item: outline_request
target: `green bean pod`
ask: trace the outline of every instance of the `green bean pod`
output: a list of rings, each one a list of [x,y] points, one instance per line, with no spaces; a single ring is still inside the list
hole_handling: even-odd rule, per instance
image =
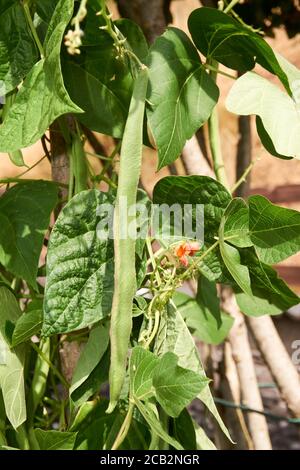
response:
[[[87,163],[86,155],[84,150],[84,146],[80,136],[79,130],[72,135],[72,146],[73,172],[75,180],[75,194],[87,189],[88,170]]]
[[[124,132],[121,150],[118,186],[114,216],[115,275],[113,303],[112,307],[110,336],[111,344],[111,359],[109,376],[110,392],[110,402],[107,412],[112,412],[117,404],[125,377],[128,348],[132,326],[132,306],[136,288],[135,249],[136,240],[131,237],[121,235],[123,228],[135,223],[135,216],[128,215],[128,209],[136,204],[137,192],[141,168],[143,141],[143,122],[148,79],[148,69],[144,66],[140,71],[135,81],[129,112]],[[127,208],[126,214],[122,209],[122,202],[126,200]]]

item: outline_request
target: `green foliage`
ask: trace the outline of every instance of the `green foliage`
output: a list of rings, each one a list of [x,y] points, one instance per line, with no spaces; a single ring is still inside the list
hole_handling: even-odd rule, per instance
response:
[[[104,318],[110,313],[112,301],[112,285],[114,273],[114,262],[113,241],[107,237],[103,239],[97,236],[97,227],[102,218],[107,216],[107,212],[101,210],[101,206],[114,201],[114,197],[96,190],[82,191],[72,199],[61,212],[52,231],[48,252],[47,265],[47,283],[45,291],[44,312],[44,322],[42,332],[44,336],[71,331],[89,326]]]
[[[42,309],[36,309],[23,314],[17,321],[12,335],[12,346],[15,347],[22,343],[27,341],[34,335],[39,333],[41,329],[43,321],[43,313]]]
[[[295,254],[299,251],[300,235],[300,215],[297,211],[277,206],[271,203],[265,198],[261,196],[253,196],[249,198],[249,224],[250,236],[260,260],[265,263],[270,265],[275,264]]]
[[[85,112],[77,117],[81,122],[92,130],[104,133],[118,138],[122,138],[128,112],[133,85],[133,81],[130,70],[130,63],[125,63],[116,58],[115,49],[112,39],[104,32],[99,29],[95,38],[95,29],[100,27],[102,18],[94,16],[95,19],[99,18],[96,25],[86,24],[83,46],[79,58],[73,59],[65,54],[63,58],[63,73],[66,86],[72,100]],[[126,46],[133,50],[142,61],[147,54],[148,48],[144,37],[139,27],[130,21],[125,19],[114,22],[117,27],[127,39]]]
[[[46,431],[44,431],[41,429],[35,429],[35,436],[37,440],[40,450],[73,450],[77,434],[73,432]]]
[[[81,354],[73,374],[71,386],[69,390],[70,395],[79,387],[84,383],[96,367],[101,360],[108,347],[109,341],[109,324],[108,323],[104,324],[100,324],[93,327],[90,333],[89,338],[86,345]]]
[[[150,51],[149,58],[150,77],[149,94],[149,106],[147,110],[149,125],[157,146],[159,160],[158,169],[163,167],[175,161],[180,154],[186,141],[207,121],[218,99],[219,93],[218,89],[213,81],[207,74],[201,63],[196,50],[186,35],[181,31],[175,28],[170,28],[156,40]]]
[[[1,350],[0,367],[0,387],[2,394],[6,415],[12,426],[16,429],[26,421],[26,408],[25,393],[24,374],[25,350],[22,345],[12,349],[10,347],[12,330],[15,324],[21,314],[21,312],[13,293],[9,289],[4,286],[0,286],[0,299],[1,305],[0,328],[0,346]]]
[[[255,33],[249,28],[240,24],[239,22],[222,12],[212,8],[201,8],[193,11],[189,18],[188,25],[194,42],[198,49],[206,56],[208,60],[214,60],[223,64],[230,68],[243,72],[254,69],[256,62],[273,74],[277,75],[285,87],[289,90],[289,84],[285,73],[282,69],[271,47],[266,43],[262,37]]]
[[[51,213],[58,201],[58,188],[56,184],[49,182],[37,181],[35,182],[28,182],[17,185],[8,190],[0,199],[0,262],[12,273],[17,276],[26,280],[32,287],[37,288],[36,278],[38,269],[38,264],[45,234],[48,227]]]
[[[1,1],[0,10],[0,79],[3,83],[6,93],[8,93],[18,86],[23,79],[34,65],[38,58],[36,46],[34,42],[28,25],[26,19],[23,7],[17,0]]]
[[[297,104],[294,99],[275,85],[266,79],[252,72],[249,72],[237,80],[228,95],[226,105],[228,110],[234,113],[242,115],[249,115],[253,114],[259,116],[261,119],[264,129],[271,139],[277,154],[289,157],[300,158],[300,150],[298,141],[294,137],[299,131],[300,125]]]
[[[173,298],[177,308],[194,336],[208,344],[221,344],[227,336],[230,329],[233,323],[233,319],[228,314],[221,312],[215,283],[208,281],[204,276],[200,276],[198,283],[198,293],[196,299],[194,299],[183,293],[177,292]]]
[[[73,112],[76,113],[81,112],[81,109],[73,103],[66,92],[61,71],[60,56],[61,43],[65,29],[72,15],[74,0],[60,0],[56,8],[50,23],[44,46],[45,57],[35,64],[26,77],[13,105],[10,109],[6,118],[0,129],[0,152],[12,152],[28,146],[36,142],[45,132],[49,126],[55,119],[64,114]]]

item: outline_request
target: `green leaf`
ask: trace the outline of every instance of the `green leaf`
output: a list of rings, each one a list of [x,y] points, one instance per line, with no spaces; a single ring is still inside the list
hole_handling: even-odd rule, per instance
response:
[[[194,425],[191,417],[187,409],[184,409],[177,418],[174,419],[172,423],[173,430],[173,434],[176,440],[183,446],[184,450],[196,450],[196,438]]]
[[[145,404],[137,400],[136,405],[144,419],[149,425],[154,433],[158,435],[158,436],[177,450],[183,450],[183,447],[173,437],[169,436],[163,428],[157,416],[153,409],[149,403]]]
[[[230,316],[223,312],[220,312],[219,304],[215,284],[201,277],[199,282],[203,285],[204,283],[208,289],[202,290],[202,298],[193,299],[189,296],[180,292],[176,292],[173,299],[177,307],[189,328],[195,336],[206,343],[216,345],[222,343],[227,336],[233,324],[233,320]]]
[[[58,187],[53,182],[38,181],[19,184],[6,191],[0,199],[0,262],[12,273],[16,276],[22,278],[36,289],[36,279],[40,254],[42,248],[45,232],[48,227],[51,213],[57,203],[58,197]]]
[[[252,296],[250,277],[248,267],[241,263],[240,254],[238,250],[224,241],[224,229],[226,218],[226,214],[222,219],[219,230],[220,249],[221,255],[226,267],[233,278],[238,285],[247,295]]]
[[[133,348],[130,360],[130,388],[131,392],[136,399],[140,400],[144,400],[148,398],[153,395],[154,391],[152,384],[153,374],[155,369],[159,363],[159,359],[155,355],[141,347]]]
[[[272,155],[278,158],[286,160],[290,160],[294,157],[290,157],[279,154],[276,150],[272,141],[272,140],[266,131],[262,122],[261,118],[258,116],[256,116],[256,126],[258,135],[261,141],[261,142],[267,151]]]
[[[252,246],[253,244],[249,235],[249,209],[245,201],[241,198],[234,198],[229,205],[226,210],[224,216],[225,220],[224,227],[224,238],[232,244],[236,246],[241,248],[248,247]]]
[[[59,0],[43,0],[41,1],[37,1],[36,4],[36,10],[38,15],[42,18],[45,23],[49,23],[54,12],[57,4]]]
[[[197,450],[217,450],[215,444],[210,440],[205,432],[202,427],[198,426],[197,426],[195,431],[196,435],[196,446]]]
[[[285,73],[282,69],[272,49],[263,38],[228,15],[214,8],[201,8],[193,11],[188,20],[188,26],[194,42],[198,49],[205,55],[208,60],[214,60],[223,64],[228,67],[241,72],[245,72],[254,68],[257,63],[273,74],[277,75],[287,89],[289,91],[289,85],[287,77]]]
[[[154,351],[154,353],[160,357],[167,352],[172,352],[178,356],[178,365],[182,367],[193,371],[199,374],[200,378],[207,379],[203,366],[200,359],[196,345],[182,317],[173,303],[172,303],[167,306],[167,310],[161,319],[160,326],[156,340]],[[215,418],[225,435],[231,440],[229,433],[220,416],[217,409],[210,391],[208,383],[199,394],[198,397],[206,406]]]
[[[257,195],[249,198],[250,220],[250,233],[251,239],[255,247],[257,253],[262,262],[269,264],[275,264],[299,252],[300,246],[300,214],[298,211],[274,205],[269,200],[262,196]]]
[[[38,59],[37,49],[26,20],[23,7],[20,2],[10,0],[1,2],[0,11],[0,79],[1,83],[0,96],[4,94],[8,93],[18,86],[23,79],[33,66]]]
[[[107,414],[106,410],[108,406],[108,401],[102,398],[101,400],[84,403],[78,412],[72,425],[71,430],[77,432],[77,437],[75,445],[75,450],[96,450],[111,449],[123,422],[125,417],[124,410],[120,411],[116,409],[112,414]],[[149,432],[144,421],[142,423],[133,418],[128,434],[119,449],[122,450],[131,450],[148,449],[147,443],[149,440]]]
[[[119,138],[122,137],[128,111],[133,85],[133,81],[128,62],[116,58],[116,50],[110,36],[104,31],[100,30],[102,18],[95,15],[100,6],[91,4],[89,8],[81,52],[80,56],[74,59],[65,53],[63,64],[63,73],[66,87],[73,101],[84,110],[84,113],[78,116],[79,120],[90,129]],[[145,39],[141,30],[136,24],[126,19],[115,21],[116,26],[127,39],[126,47],[134,51],[142,60],[147,55],[148,49]]]
[[[220,249],[223,260],[228,270],[235,281],[238,285],[246,294],[250,296],[252,295],[250,279],[248,267],[241,264],[241,261],[239,251],[235,248],[228,244],[223,241],[220,241]]]
[[[78,64],[66,60],[63,65],[63,73],[67,90],[71,98],[85,113],[77,117],[84,125],[93,130],[99,132],[118,138],[122,137],[126,116],[127,109],[125,105],[115,92],[108,85],[97,78]],[[103,111],[105,108],[105,114]]]
[[[237,301],[242,312],[250,316],[275,315],[280,314],[295,305],[299,304],[299,298],[287,285],[283,280],[279,278],[275,270],[269,266],[261,262],[252,248],[245,250],[241,250],[242,262],[246,264],[249,268],[251,283],[251,287],[253,295],[251,297],[241,291],[236,287],[234,287],[236,294]]]
[[[108,217],[106,204],[112,204],[114,199],[111,195],[95,190],[81,191],[64,207],[59,216],[52,231],[48,248],[47,267],[47,279],[44,304],[44,323],[42,331],[43,336],[72,331],[83,328],[101,320],[110,314],[112,301],[114,272],[114,262],[113,239],[100,237],[97,231],[98,223]]]
[[[38,334],[41,329],[43,321],[43,313],[41,309],[33,310],[27,313],[23,313],[23,314],[17,321],[13,332],[12,339],[12,347],[16,347],[16,346],[29,340],[34,335]]]
[[[197,52],[186,34],[182,31],[175,28],[169,28],[164,34],[157,39],[150,50],[149,59],[150,76],[149,97],[149,106],[147,112],[150,127],[157,146],[159,159],[158,170],[176,160],[180,154],[186,141],[208,120],[219,96],[219,92],[217,87],[202,65]]]
[[[63,431],[65,432],[53,431],[45,431],[39,428],[34,430],[35,436],[39,445],[40,450],[73,450],[75,442],[78,433],[73,432],[69,432]]]
[[[155,186],[153,194],[153,200],[154,204],[166,204],[170,205],[177,204],[184,206],[184,204],[191,204],[195,209],[197,204],[202,204],[204,211],[204,220],[199,222],[204,223],[204,235],[206,243],[213,243],[216,241],[214,237],[218,235],[218,231],[224,211],[231,200],[231,196],[225,187],[220,183],[210,177],[202,176],[170,176],[161,179]]]
[[[2,392],[5,407],[6,415],[12,426],[16,429],[26,420],[26,404],[25,397],[24,374],[25,349],[21,346],[11,350],[9,346],[11,337],[10,335],[11,329],[21,314],[19,306],[12,292],[4,286],[0,286],[0,302],[1,306],[0,325],[0,388]]]
[[[255,115],[260,117],[265,131],[272,141],[276,154],[288,157],[292,157],[300,159],[300,145],[298,137],[300,130],[299,105],[299,98],[290,96],[268,80],[260,76],[255,73],[249,72],[238,79],[231,89],[227,97],[226,104],[227,109],[231,112],[240,115]],[[299,76],[298,80],[300,80],[300,71]]]
[[[55,10],[49,26],[44,45],[45,57],[35,65],[27,76],[17,95],[16,99],[0,129],[0,152],[12,152],[31,145],[37,141],[45,132],[53,121],[60,116],[67,113],[79,113],[83,111],[72,102],[65,88],[61,71],[60,56],[60,52],[61,44],[66,27],[72,16],[73,10],[74,0],[60,0]]]
[[[200,392],[207,384],[209,380],[190,370],[177,366],[178,358],[173,352],[168,352],[163,355],[154,371],[153,380],[153,385],[155,388],[155,394],[158,401],[170,417],[178,417],[182,411]]]
[[[112,427],[117,416],[117,412],[109,415],[105,413],[107,406],[107,400],[103,400],[95,402],[87,402],[83,404],[77,414],[73,424],[72,423],[71,431],[76,432],[77,436],[75,446],[75,450],[102,450]]]
[[[75,369],[72,379],[71,388],[70,386],[69,392],[70,396],[82,383],[84,383],[92,372],[96,367],[101,360],[108,347],[109,341],[109,323],[96,325],[91,331],[87,343],[80,356]]]
[[[110,353],[109,349],[104,353],[103,357],[98,364],[93,370],[88,377],[77,389],[73,391],[71,398],[72,402],[76,408],[82,405],[93,396],[100,391],[100,388],[103,383],[107,382],[108,378],[109,367],[110,361]]]
[[[9,153],[9,157],[11,161],[14,165],[19,167],[26,166],[25,161],[24,163],[23,155],[21,150],[16,150],[16,151]]]

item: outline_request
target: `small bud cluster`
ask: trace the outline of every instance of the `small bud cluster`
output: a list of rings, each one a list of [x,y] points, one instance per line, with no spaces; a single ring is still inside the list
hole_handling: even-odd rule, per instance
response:
[[[76,55],[80,54],[80,48],[82,44],[82,38],[84,34],[79,24],[83,21],[87,14],[87,7],[86,9],[87,0],[82,0],[82,1],[77,14],[72,21],[72,25],[74,25],[74,30],[69,29],[65,37],[65,45],[69,54],[72,55]]]
[[[79,28],[79,29],[72,30],[70,29],[65,36],[65,45],[67,48],[68,53],[71,55],[76,55],[80,54],[80,48],[82,44],[82,36],[84,35],[83,31]]]

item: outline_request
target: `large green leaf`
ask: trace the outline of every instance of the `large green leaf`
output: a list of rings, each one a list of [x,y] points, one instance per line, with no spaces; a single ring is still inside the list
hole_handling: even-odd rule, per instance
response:
[[[48,248],[47,269],[47,281],[45,290],[43,335],[48,336],[52,334],[71,331],[91,325],[104,318],[110,313],[112,301],[114,272],[114,260],[113,239],[101,237],[97,234],[98,223],[108,217],[106,204],[113,204],[115,197],[97,190],[87,190],[79,193],[66,205],[60,214],[52,231]]]
[[[202,65],[197,52],[186,34],[182,31],[175,28],[170,28],[156,40],[150,51],[149,58],[150,75],[148,118],[150,127],[157,146],[159,159],[159,169],[171,163],[178,158],[187,140],[208,120],[215,105],[218,100],[219,92],[217,87]]]
[[[0,152],[12,152],[30,145],[34,143],[42,136],[53,121],[60,116],[66,113],[79,113],[83,111],[72,102],[65,88],[61,71],[60,56],[61,45],[66,26],[71,18],[73,12],[74,0],[60,0],[55,10],[50,23],[44,45],[45,57],[36,64],[27,76],[19,92],[13,105],[10,109],[6,118],[0,129]]]
[[[97,366],[91,372],[86,380],[77,388],[73,392],[71,396],[72,403],[77,407],[81,406],[88,400],[96,394],[99,393],[101,385],[108,381],[108,376],[110,360],[110,353],[109,348],[104,354],[102,358],[99,362]]]
[[[300,130],[299,105],[299,98],[291,97],[277,86],[266,79],[252,72],[249,72],[238,79],[231,89],[227,97],[226,106],[229,111],[239,115],[255,115],[260,117],[262,122],[263,128],[272,141],[276,154],[288,157],[292,157],[300,159],[300,145],[298,137]],[[299,75],[298,82],[300,79],[300,71]]]
[[[289,90],[289,84],[285,73],[282,69],[272,49],[263,38],[228,15],[214,8],[201,8],[193,11],[188,20],[188,26],[194,42],[199,50],[206,56],[208,60],[212,59],[240,72],[245,72],[254,68],[257,62],[267,70],[277,75],[287,89]]]
[[[49,23],[59,0],[44,0],[40,1],[36,1],[36,11],[39,16],[45,23]]]
[[[76,432],[69,432],[51,431],[53,430],[47,431],[38,428],[34,431],[40,450],[73,450],[77,434]]]
[[[91,331],[87,343],[80,356],[73,374],[71,386],[69,390],[70,396],[79,386],[85,382],[85,381],[96,367],[102,358],[108,347],[109,341],[109,323],[96,325]]]
[[[173,303],[172,303],[167,306],[167,310],[161,319],[160,326],[156,340],[154,352],[160,357],[167,352],[172,352],[178,356],[178,365],[181,367],[192,370],[198,374],[200,378],[207,379],[204,369],[202,364],[194,341],[181,315]],[[219,414],[215,404],[208,383],[198,395],[198,397],[206,406],[215,418],[225,435],[231,440],[228,431]]]
[[[230,316],[223,312],[220,312],[219,301],[214,283],[212,283],[202,276],[199,282],[200,286],[204,284],[205,289],[201,290],[201,297],[199,294],[196,299],[194,299],[184,293],[176,292],[173,299],[177,307],[189,328],[195,336],[206,343],[216,345],[222,343],[227,336],[233,324],[233,320]]]
[[[192,419],[187,409],[184,409],[177,418],[172,421],[173,434],[179,443],[183,446],[185,450],[196,450],[196,437],[194,424]]]
[[[100,30],[102,18],[95,15],[99,8],[95,1],[89,8],[81,52],[80,56],[73,58],[64,53],[63,72],[66,87],[73,101],[83,109],[84,113],[78,116],[79,120],[92,130],[104,133],[118,138],[122,137],[129,107],[133,84],[133,80],[128,61],[117,58],[116,50],[110,36],[104,31]],[[126,48],[133,49],[142,61],[147,54],[148,48],[143,34],[138,26],[129,20],[123,19],[115,22],[116,26],[126,38]]]
[[[196,425],[196,431],[195,429],[196,437],[196,446],[197,450],[217,450],[215,444],[210,440],[202,427]]]
[[[42,247],[45,233],[48,227],[51,213],[56,205],[58,198],[58,187],[53,182],[38,181],[19,184],[6,191],[0,199],[0,263],[16,276],[22,278],[35,288],[36,286],[36,279],[40,254]]]
[[[208,383],[208,379],[190,370],[177,366],[178,358],[175,353],[169,352],[165,353],[160,359],[152,353],[136,346],[133,350],[130,362],[130,392],[135,400],[145,401],[154,395],[159,403],[170,416],[177,417],[182,411],[199,393]]]
[[[77,437],[75,445],[75,450],[94,450],[111,449],[123,422],[125,417],[124,412],[116,409],[112,414],[107,414],[106,411],[108,404],[107,400],[103,399],[96,401],[96,400],[84,403],[78,412],[70,430],[77,432]],[[134,450],[145,449],[149,440],[149,432],[145,425],[133,418],[131,427],[123,443],[119,449],[122,450]]]
[[[241,198],[234,198],[226,209],[224,216],[225,221],[224,224],[224,238],[229,242],[234,245],[238,247],[249,247],[253,245],[253,244],[249,235],[249,209],[245,201]]]
[[[145,420],[149,425],[153,432],[158,435],[158,436],[177,450],[183,450],[183,447],[177,441],[177,440],[167,434],[163,427],[154,410],[150,403],[144,404],[137,399],[136,404],[141,414]]]
[[[278,158],[286,160],[290,160],[294,158],[282,155],[277,152],[273,143],[272,140],[268,134],[265,129],[262,121],[260,117],[256,115],[256,127],[258,135],[265,149],[272,155]]]
[[[225,239],[224,230],[226,219],[226,213],[222,218],[219,230],[219,240],[220,252],[225,265],[231,275],[240,288],[248,295],[250,296],[252,295],[250,278],[249,271],[247,266],[242,264],[240,257],[240,254],[238,249],[226,243]]]
[[[16,429],[26,420],[26,407],[25,396],[24,373],[25,351],[22,345],[14,349],[10,349],[10,342],[12,330],[15,323],[21,315],[21,312],[18,303],[13,294],[6,286],[0,286],[0,302],[1,306],[0,325],[0,388],[2,392],[5,407],[6,415],[12,426]]]
[[[20,2],[10,0],[8,1],[2,1],[0,7],[0,78],[1,84],[0,97],[3,92],[8,93],[14,89],[22,80],[30,70],[38,59],[37,49],[26,20],[23,7]]]
[[[204,176],[170,176],[161,179],[155,186],[153,194],[153,200],[154,204],[166,204],[170,206],[174,204],[178,204],[183,207],[188,204],[191,204],[193,208],[193,219],[196,212],[196,204],[203,205],[204,214],[203,219],[197,222],[204,224],[204,238],[206,243],[210,244],[216,241],[214,237],[218,235],[218,230],[224,211],[231,200],[231,196],[224,186],[212,178]],[[197,221],[193,220],[194,223]]]
[[[159,360],[155,355],[141,347],[135,347],[132,352],[130,360],[130,389],[133,396],[139,400],[145,400],[154,393],[153,385],[152,383],[154,370],[158,366]]]
[[[242,262],[248,266],[251,280],[252,297],[242,292],[239,288],[234,287],[236,294],[237,301],[241,310],[246,314],[251,316],[272,315],[280,314],[295,305],[299,304],[299,298],[286,284],[283,280],[279,278],[275,270],[269,266],[263,263],[258,259],[254,249],[245,249],[240,251],[241,258]]]
[[[262,196],[257,195],[249,198],[250,220],[250,233],[251,239],[255,247],[257,253],[261,261],[267,264],[275,264],[299,252],[300,250],[300,213],[295,210],[285,208],[272,204],[269,200]]]
[[[153,380],[153,385],[155,389],[155,394],[158,401],[170,417],[178,417],[182,411],[207,385],[209,381],[208,379],[201,376],[196,372],[177,366],[178,358],[173,352],[168,352],[163,355],[154,371]]]

